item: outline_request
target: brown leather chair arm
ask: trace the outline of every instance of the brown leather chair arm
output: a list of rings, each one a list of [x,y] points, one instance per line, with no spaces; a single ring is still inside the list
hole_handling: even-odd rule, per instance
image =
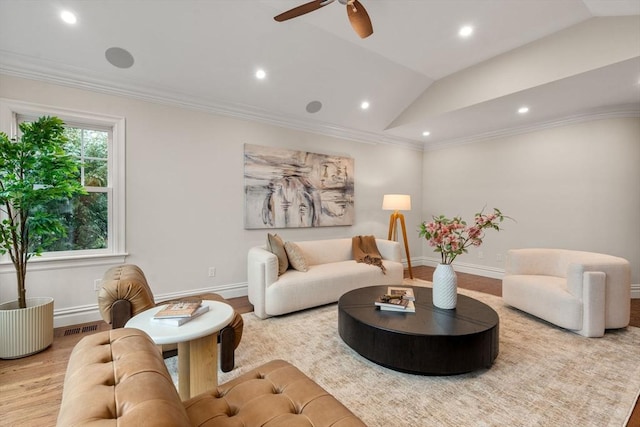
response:
[[[234,316],[229,325],[227,326],[234,329],[233,349],[237,348],[241,340],[243,331],[243,318],[239,313],[235,312]],[[225,303],[228,301],[220,295],[215,293],[207,293],[192,297],[182,298],[182,300],[197,299],[209,300],[218,301]]]
[[[148,285],[144,274],[140,268],[134,265],[126,264],[111,268],[103,275],[102,285],[98,295],[98,300],[99,310],[104,320],[115,328],[120,327],[113,324],[113,314],[114,304],[121,300],[128,301],[130,305],[129,319],[139,313],[155,306],[153,295]],[[119,311],[117,315],[122,315]]]
[[[235,353],[234,349],[235,333],[234,327],[226,326],[218,333],[218,340],[220,344],[220,367],[222,372],[228,372],[234,369],[235,363]]]
[[[125,327],[126,323],[131,319],[132,315],[131,316],[132,309],[130,301],[121,299],[114,302],[111,306],[111,323],[112,329],[116,329]]]

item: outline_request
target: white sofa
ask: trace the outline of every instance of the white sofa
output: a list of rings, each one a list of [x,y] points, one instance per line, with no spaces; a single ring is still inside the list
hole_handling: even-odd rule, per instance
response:
[[[507,304],[561,327],[587,337],[602,337],[606,329],[622,328],[628,326],[630,319],[630,301],[631,291],[629,262],[622,258],[596,253],[557,249],[516,249],[508,251],[506,270],[502,283],[503,299]]]
[[[376,244],[386,269],[385,275],[379,267],[362,263],[356,263],[352,254],[352,240],[348,238],[294,242],[303,254],[309,269],[305,272],[290,269],[278,276],[278,258],[264,246],[251,248],[248,253],[248,297],[254,308],[254,312],[260,319],[280,315],[308,308],[335,302],[346,292],[358,288],[377,285],[397,285],[402,283],[404,269],[401,260],[401,249],[398,242],[376,239]]]

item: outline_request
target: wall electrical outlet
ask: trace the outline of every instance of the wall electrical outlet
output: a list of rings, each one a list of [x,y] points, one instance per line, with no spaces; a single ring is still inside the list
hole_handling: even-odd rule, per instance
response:
[[[496,256],[496,261],[499,262],[503,262],[504,258],[503,260],[503,255],[501,253],[497,253]]]
[[[216,273],[216,268],[214,267],[209,267],[208,272],[208,277],[215,277]]]
[[[483,251],[478,251],[478,257],[479,259],[483,259],[484,257]]]
[[[94,291],[99,291],[101,287],[102,279],[96,279],[95,278],[93,287]]]

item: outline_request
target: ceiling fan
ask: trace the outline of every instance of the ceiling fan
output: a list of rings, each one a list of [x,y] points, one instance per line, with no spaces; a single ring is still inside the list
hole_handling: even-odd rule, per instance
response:
[[[348,17],[354,30],[361,38],[365,38],[369,36],[373,33],[372,23],[366,10],[358,0],[337,0],[342,4],[346,6]],[[288,20],[319,9],[335,1],[336,0],[315,0],[296,7],[274,17],[276,21],[280,22]]]

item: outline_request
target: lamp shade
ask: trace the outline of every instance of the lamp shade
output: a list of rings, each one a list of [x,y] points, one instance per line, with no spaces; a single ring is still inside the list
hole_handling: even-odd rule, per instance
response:
[[[411,211],[411,199],[410,195],[400,194],[388,194],[384,195],[382,207],[383,210],[387,210],[400,211],[400,210],[407,211]]]

